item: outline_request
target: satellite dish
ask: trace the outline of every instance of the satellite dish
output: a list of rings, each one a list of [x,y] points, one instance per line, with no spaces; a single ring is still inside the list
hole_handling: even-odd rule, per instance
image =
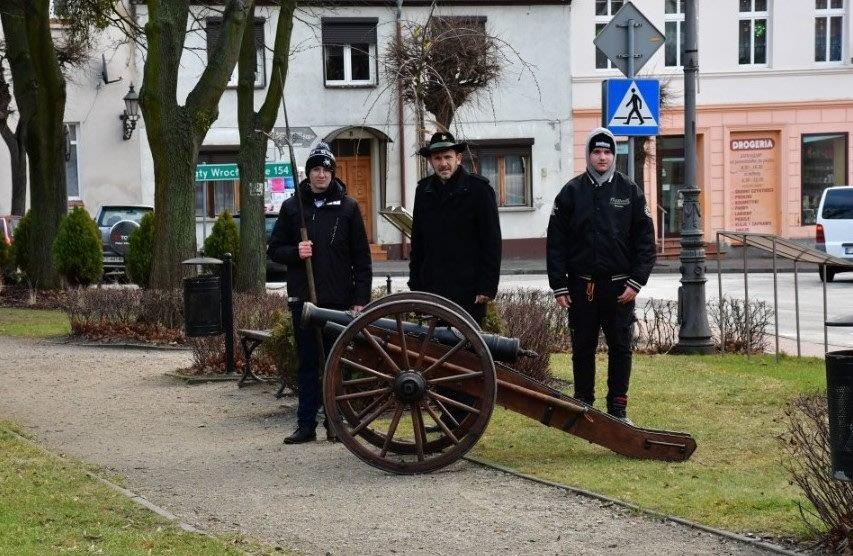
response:
[[[122,80],[122,77],[118,77],[117,79],[110,79],[107,62],[104,53],[102,53],[102,69],[101,73],[104,84],[109,84],[117,82]]]

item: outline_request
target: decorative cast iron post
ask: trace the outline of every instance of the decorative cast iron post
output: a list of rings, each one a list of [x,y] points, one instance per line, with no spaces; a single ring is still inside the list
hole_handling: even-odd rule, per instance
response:
[[[684,71],[685,149],[685,183],[681,191],[683,198],[683,215],[681,227],[681,286],[679,290],[679,340],[674,351],[684,354],[708,354],[714,352],[706,307],[705,287],[706,279],[706,264],[700,202],[700,191],[697,180],[696,125],[696,79],[698,72],[698,55],[695,0],[685,0],[685,38],[682,55]]]

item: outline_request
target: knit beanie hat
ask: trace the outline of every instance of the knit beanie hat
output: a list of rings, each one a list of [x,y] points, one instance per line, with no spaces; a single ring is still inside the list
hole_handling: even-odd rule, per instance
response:
[[[590,153],[596,148],[606,148],[615,154],[616,152],[615,140],[612,134],[603,132],[599,132],[589,138],[588,143],[588,153]]]
[[[328,144],[321,141],[317,145],[311,152],[307,160],[305,167],[306,172],[310,172],[311,169],[318,166],[321,166],[334,173],[336,169],[336,160]]]

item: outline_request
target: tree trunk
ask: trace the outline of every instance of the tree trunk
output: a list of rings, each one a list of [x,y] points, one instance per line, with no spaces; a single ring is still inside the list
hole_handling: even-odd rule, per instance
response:
[[[280,7],[273,53],[273,63],[267,95],[259,112],[254,112],[256,53],[255,39],[252,32],[244,32],[239,64],[238,105],[238,116],[241,140],[239,157],[240,177],[240,252],[238,260],[236,286],[238,291],[261,292],[265,291],[266,242],[264,206],[264,195],[265,181],[264,166],[269,134],[274,125],[283,92],[283,85],[286,80],[294,12],[296,5],[295,0],[286,0]],[[248,18],[250,22],[254,20],[254,6]]]
[[[140,101],[155,170],[155,250],[150,284],[153,289],[175,289],[189,272],[180,263],[196,254],[195,193],[195,171],[199,149],[210,127],[218,117],[218,104],[238,59],[247,11],[253,7],[253,0],[229,0],[223,14],[223,25],[218,44],[212,49],[204,71],[182,107],[177,104],[176,92],[189,12],[189,0],[148,0],[149,19],[145,27],[147,51]]]
[[[65,104],[65,82],[62,75],[51,35],[48,0],[32,0],[19,9],[3,12],[2,21],[15,88],[15,97],[22,117],[26,122],[26,145],[31,181],[32,230],[29,248],[31,262],[28,277],[36,288],[47,289],[59,287],[59,277],[54,265],[52,247],[61,220],[67,211],[67,196],[65,174],[65,134],[63,120]]]
[[[0,124],[0,133],[9,151],[12,184],[11,199],[11,214],[21,216],[25,213],[26,207],[27,179],[25,132],[26,124],[20,119],[14,132],[9,127],[6,119],[1,119]]]

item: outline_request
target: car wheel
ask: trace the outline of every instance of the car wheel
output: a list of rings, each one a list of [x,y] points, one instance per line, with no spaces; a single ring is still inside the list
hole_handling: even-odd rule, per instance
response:
[[[829,283],[833,282],[836,272],[831,269],[823,267],[819,267],[819,270],[818,270],[821,280]]]

